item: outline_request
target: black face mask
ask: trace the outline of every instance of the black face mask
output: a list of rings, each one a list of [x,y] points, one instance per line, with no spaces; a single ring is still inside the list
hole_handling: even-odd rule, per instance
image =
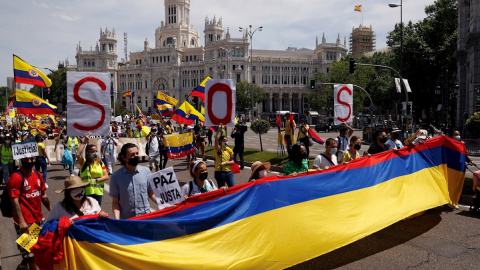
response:
[[[360,144],[356,144],[354,147],[354,149],[358,151],[359,150],[361,149],[361,145]]]
[[[386,136],[384,137],[382,137],[378,140],[382,143],[386,143],[388,139]]]
[[[34,167],[35,163],[33,162],[22,162],[21,167],[27,170],[31,170]]]
[[[206,173],[200,173],[198,177],[199,179],[199,180],[203,181],[207,179],[208,177],[208,172],[204,172]]]
[[[137,166],[139,162],[139,158],[140,157],[136,156],[132,158],[131,157],[128,161],[128,164],[132,166]]]

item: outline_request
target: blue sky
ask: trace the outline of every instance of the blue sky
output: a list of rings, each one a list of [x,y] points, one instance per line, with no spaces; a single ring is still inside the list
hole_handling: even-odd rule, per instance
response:
[[[128,33],[128,51],[143,51],[143,41],[148,38],[152,47],[154,43],[154,32],[164,19],[164,0],[101,0],[97,1],[83,0],[0,0],[0,35],[3,39],[0,43],[0,86],[7,85],[7,77],[13,76],[13,65],[12,54],[16,54],[32,65],[55,69],[59,62],[68,58],[71,65],[75,63],[76,46],[80,40],[83,48],[88,50],[98,40],[100,28],[116,29],[118,42],[117,48],[119,60],[124,57],[123,32]],[[314,48],[316,35],[321,40],[323,32],[328,42],[335,42],[339,33],[342,41],[344,37],[349,37],[353,27],[361,25],[363,13],[363,25],[372,26],[376,34],[377,50],[386,47],[386,36],[400,20],[400,8],[389,8],[388,3],[400,3],[400,0],[366,0],[362,1],[342,0],[327,1],[323,0],[297,0],[293,1],[279,0],[244,0],[240,1],[224,0],[211,0],[207,1],[191,0],[190,22],[201,35],[201,44],[204,43],[203,34],[205,18],[222,17],[224,29],[229,27],[232,37],[240,37],[238,26],[245,27],[251,24],[255,27],[263,26],[263,31],[254,34],[254,49],[266,49],[285,50],[288,46]],[[403,20],[416,22],[425,18],[424,6],[433,4],[434,0],[403,0]],[[354,5],[363,5],[362,13],[353,11]]]

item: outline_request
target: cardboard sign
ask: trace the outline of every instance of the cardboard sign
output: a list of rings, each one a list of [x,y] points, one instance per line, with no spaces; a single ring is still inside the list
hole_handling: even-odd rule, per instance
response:
[[[216,126],[221,124],[233,127],[235,126],[235,115],[236,93],[236,81],[229,79],[211,79],[206,82],[205,93],[205,126]]]
[[[68,108],[67,125],[67,134],[70,136],[83,136],[89,132],[93,135],[106,135],[109,133],[110,119],[110,73],[80,72],[69,72],[67,74],[67,104]]]
[[[344,85],[335,85],[334,88],[334,121],[335,125],[339,125],[345,122],[350,123],[352,122],[353,106],[353,84],[346,84]]]
[[[35,222],[29,228],[29,234],[25,233],[20,236],[16,241],[16,243],[29,252],[31,253],[30,248],[37,243],[39,234],[40,234],[42,227],[38,226]]]
[[[37,142],[22,142],[20,143],[16,143],[12,144],[12,148],[13,158],[15,160],[17,160],[28,157],[35,157],[39,155]]]
[[[152,174],[150,174],[147,178],[153,190],[156,197],[157,203],[160,209],[172,206],[180,202],[184,201],[183,193],[180,187],[175,173],[173,167],[169,167]]]

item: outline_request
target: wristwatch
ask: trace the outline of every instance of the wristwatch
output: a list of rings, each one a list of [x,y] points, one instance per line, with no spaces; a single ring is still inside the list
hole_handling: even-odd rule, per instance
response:
[[[98,183],[98,179],[96,177],[94,180],[95,183]]]

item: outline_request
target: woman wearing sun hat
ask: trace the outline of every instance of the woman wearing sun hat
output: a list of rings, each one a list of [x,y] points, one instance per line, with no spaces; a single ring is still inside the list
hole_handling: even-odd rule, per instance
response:
[[[250,177],[249,180],[250,181],[254,182],[255,180],[260,179],[266,177],[268,172],[269,172],[271,167],[271,163],[269,162],[262,163],[261,161],[255,161],[251,166],[251,168],[252,172]]]
[[[91,184],[88,182],[83,182],[79,176],[70,176],[64,181],[65,188],[61,190],[56,190],[55,193],[60,193],[64,192],[64,200],[54,205],[45,221],[56,220],[66,216],[71,220],[84,215],[91,215],[100,214],[100,217],[108,217],[108,213],[104,212],[101,208],[96,199],[86,196],[85,188]]]

